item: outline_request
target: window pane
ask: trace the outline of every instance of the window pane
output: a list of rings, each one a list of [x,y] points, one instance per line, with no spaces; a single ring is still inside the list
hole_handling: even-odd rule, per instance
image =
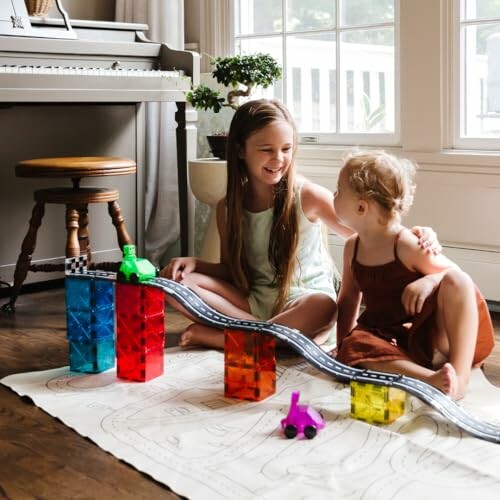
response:
[[[312,2],[311,0],[288,0],[287,7],[287,23],[286,27],[287,31],[299,31],[321,29],[330,29],[335,27],[336,19],[336,3],[331,0],[317,0]]]
[[[482,19],[486,19],[491,18],[500,17],[500,0],[465,0],[464,18],[467,20]]]
[[[264,38],[253,38],[240,40],[236,42],[236,52],[242,54],[267,53],[274,57],[283,68],[283,56],[282,41],[281,37],[266,37]],[[254,98],[263,97],[268,98],[275,98],[283,100],[283,87],[282,80],[280,80],[266,89],[258,88],[251,97]]]
[[[307,132],[331,132],[336,130],[336,80],[335,53],[336,47],[334,34],[319,34],[317,35],[299,35],[287,37],[287,57],[286,66],[287,104],[297,123],[300,131]]]
[[[394,0],[340,0],[341,24],[342,27],[366,25],[385,22],[394,22]]]
[[[282,0],[241,0],[239,16],[235,25],[239,27],[238,34],[242,35],[247,34],[257,34],[278,32],[282,30]]]
[[[341,107],[340,120],[340,132],[349,133],[394,132],[395,124],[394,28],[385,28],[383,29],[361,30],[343,33],[340,42],[340,102],[346,105]]]
[[[463,28],[463,67],[464,75],[463,79],[464,85],[461,92],[463,106],[462,135],[468,137],[483,137],[500,136],[500,24],[485,24],[478,26],[470,25]]]

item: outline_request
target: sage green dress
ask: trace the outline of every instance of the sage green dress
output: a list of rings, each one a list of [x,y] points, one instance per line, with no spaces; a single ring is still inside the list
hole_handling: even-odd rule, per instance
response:
[[[322,292],[336,300],[336,294],[334,286],[334,266],[329,253],[324,243],[321,221],[313,223],[308,220],[302,209],[301,196],[302,183],[295,186],[299,234],[297,252],[297,261],[285,307],[296,299],[307,294]],[[262,320],[267,320],[271,318],[273,309],[278,293],[277,287],[272,284],[274,274],[268,258],[268,250],[270,233],[272,224],[273,208],[256,213],[245,211],[244,216],[244,239],[248,262],[254,281],[250,291],[249,301],[252,314]]]

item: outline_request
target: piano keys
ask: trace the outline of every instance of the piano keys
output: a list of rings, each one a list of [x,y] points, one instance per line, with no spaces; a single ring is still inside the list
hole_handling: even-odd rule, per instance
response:
[[[185,93],[199,83],[199,55],[193,52],[170,49],[167,45],[148,41],[143,32],[149,28],[145,25],[130,23],[117,23],[79,20],[71,22],[78,39],[74,40],[44,39],[24,37],[0,36],[0,102],[150,102],[154,101],[175,102],[185,102]],[[63,24],[61,20],[32,20],[33,24],[40,23],[40,28]]]

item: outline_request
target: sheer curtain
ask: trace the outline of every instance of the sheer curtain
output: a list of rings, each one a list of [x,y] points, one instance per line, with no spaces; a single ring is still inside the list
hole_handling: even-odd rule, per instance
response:
[[[212,56],[225,56],[232,55],[234,51],[234,0],[200,0],[200,52],[203,56],[201,63],[201,72],[209,72],[212,70],[207,55]]]
[[[166,253],[179,240],[180,232],[178,197],[176,131],[175,113],[176,109],[175,103],[149,103],[146,108],[146,166],[145,225],[145,237],[146,257],[156,265],[163,264],[162,259]],[[117,21],[143,23],[148,24],[150,30],[145,34],[153,41],[168,44],[171,48],[184,49],[184,0],[116,0],[116,9],[115,16]]]

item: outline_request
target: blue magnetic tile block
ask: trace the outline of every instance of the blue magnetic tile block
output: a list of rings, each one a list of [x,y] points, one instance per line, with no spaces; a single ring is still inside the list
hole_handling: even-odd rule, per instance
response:
[[[91,311],[77,311],[67,310],[67,336],[69,340],[78,342],[95,340],[93,338],[94,331],[93,326],[92,315]]]
[[[95,309],[98,310],[112,308],[114,309],[115,296],[114,291],[114,283],[108,280],[104,280],[96,279],[94,282],[94,291],[93,298],[94,296]]]
[[[93,279],[87,279],[66,277],[65,283],[66,293],[66,308],[70,310],[77,311],[75,310],[81,311],[90,310],[92,307],[92,303]]]
[[[106,308],[108,309],[96,310],[94,316],[94,334],[93,338],[98,339],[106,339],[110,337],[114,336],[115,326],[115,319],[114,308]]]
[[[108,340],[114,336],[115,325],[114,314],[114,285],[112,281],[93,278],[76,278],[66,277],[67,334],[69,341],[86,342]]]
[[[110,339],[97,342],[78,342],[70,341],[69,345],[70,371],[88,373],[98,373],[114,367],[115,361],[115,352],[114,339]]]
[[[97,311],[67,311],[67,336],[69,340],[80,342],[84,342],[97,341],[112,338],[114,335],[115,325],[113,309],[104,309]]]

